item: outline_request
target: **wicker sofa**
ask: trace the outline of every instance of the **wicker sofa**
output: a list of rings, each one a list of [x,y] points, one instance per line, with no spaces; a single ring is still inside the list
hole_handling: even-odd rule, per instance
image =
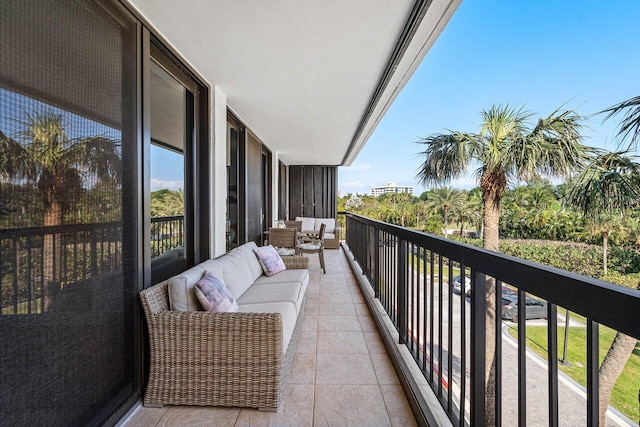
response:
[[[341,230],[334,218],[323,218],[301,217],[296,217],[295,221],[302,221],[302,232],[318,232],[320,228],[321,224],[325,223],[324,246],[325,249],[339,249],[341,235],[340,234]]]
[[[282,257],[288,269],[270,277],[265,276],[253,250],[255,243],[251,242],[234,249],[220,258],[205,262],[141,292],[140,296],[148,325],[150,348],[150,366],[149,379],[144,399],[145,406],[184,405],[251,407],[271,411],[278,411],[286,375],[290,368],[306,300],[306,291],[309,279],[307,257]],[[238,303],[239,313],[216,313],[200,311],[177,312],[170,309],[169,284],[171,280],[184,280],[195,285],[206,269],[222,279]]]

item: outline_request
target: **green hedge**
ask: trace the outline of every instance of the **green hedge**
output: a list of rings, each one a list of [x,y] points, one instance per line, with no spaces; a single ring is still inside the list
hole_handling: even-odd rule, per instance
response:
[[[602,246],[581,243],[526,239],[500,239],[499,250],[506,254],[562,269],[591,277],[600,278],[603,272]],[[608,269],[611,277],[619,277],[640,272],[640,252],[636,248],[613,246],[609,248]],[[465,238],[460,240],[473,245],[482,246],[482,240]],[[626,283],[627,279],[619,279]]]

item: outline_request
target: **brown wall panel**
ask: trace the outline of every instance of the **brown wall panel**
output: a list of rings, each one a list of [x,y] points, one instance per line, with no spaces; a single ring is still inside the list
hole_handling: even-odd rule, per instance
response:
[[[302,168],[298,166],[290,166],[289,169],[289,219],[293,220],[297,216],[302,216]]]
[[[262,148],[260,143],[247,131],[246,144],[246,151],[245,155],[246,165],[246,241],[254,241],[261,246],[262,234],[262,216],[265,212],[260,212],[264,204],[263,195],[262,156]]]
[[[297,216],[317,217],[328,217],[335,218],[336,214],[336,184],[337,168],[334,166],[289,166],[289,218],[293,219]]]

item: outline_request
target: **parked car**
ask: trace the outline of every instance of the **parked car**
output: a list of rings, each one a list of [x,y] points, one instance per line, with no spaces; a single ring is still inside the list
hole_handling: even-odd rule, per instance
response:
[[[525,298],[526,310],[526,319],[547,318],[547,310],[546,303],[540,300],[528,296]],[[503,295],[502,300],[502,318],[516,322],[518,319],[518,295],[508,296]]]
[[[462,276],[458,275],[453,277],[453,291],[456,293],[460,294],[462,290],[461,281],[461,277]],[[471,292],[471,279],[469,276],[465,276],[464,294],[468,296],[470,296]]]
[[[503,285],[502,288],[502,296],[505,297],[516,296],[517,298],[517,290],[513,289]]]
[[[517,290],[511,288],[504,285],[502,285],[502,289],[501,293],[502,297],[506,297],[517,296]],[[471,297],[471,281],[470,277],[466,277],[465,294],[469,297]],[[460,294],[460,276],[454,276],[454,291]]]

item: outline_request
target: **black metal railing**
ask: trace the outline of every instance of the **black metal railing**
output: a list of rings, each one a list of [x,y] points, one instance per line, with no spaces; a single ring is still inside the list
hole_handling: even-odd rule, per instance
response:
[[[7,229],[0,230],[0,315],[29,314],[37,314],[45,312],[49,303],[68,285],[85,281],[94,277],[116,271],[122,268],[122,224],[118,222],[104,222],[100,223]],[[150,249],[154,258],[171,249],[184,245],[184,220],[182,216],[152,218],[151,225],[152,236]]]
[[[6,229],[0,230],[0,305],[2,314],[37,314],[45,311],[47,299],[52,300],[66,285],[86,280],[92,277],[122,268],[122,227],[120,222],[107,222],[102,223]]]
[[[151,219],[151,258],[157,257],[167,251],[175,248],[184,246],[184,216],[170,216],[168,217],[157,217]]]
[[[559,425],[559,410],[557,320],[558,306],[586,317],[586,397],[577,408],[579,424],[598,425],[599,324],[640,339],[640,292],[550,267],[352,214],[346,214],[346,241],[351,252],[398,332],[400,341],[408,350],[454,425],[485,425],[487,413],[491,414],[488,423],[527,425],[527,406],[533,400],[541,401],[551,426]],[[531,379],[527,375],[527,357],[525,316],[517,316],[517,350],[503,348],[502,287],[506,284],[517,291],[520,307],[525,307],[525,296],[535,296],[546,302],[547,358],[545,375]],[[527,393],[532,384],[527,381],[546,382],[545,388],[536,391],[540,397],[527,399]],[[495,360],[488,383],[485,368],[487,358]],[[485,296],[492,289],[499,289],[488,300],[495,303],[495,315]],[[470,297],[465,296],[465,282],[469,277],[471,286]],[[459,295],[454,289],[456,278],[461,287]],[[484,397],[495,395],[495,400]]]

